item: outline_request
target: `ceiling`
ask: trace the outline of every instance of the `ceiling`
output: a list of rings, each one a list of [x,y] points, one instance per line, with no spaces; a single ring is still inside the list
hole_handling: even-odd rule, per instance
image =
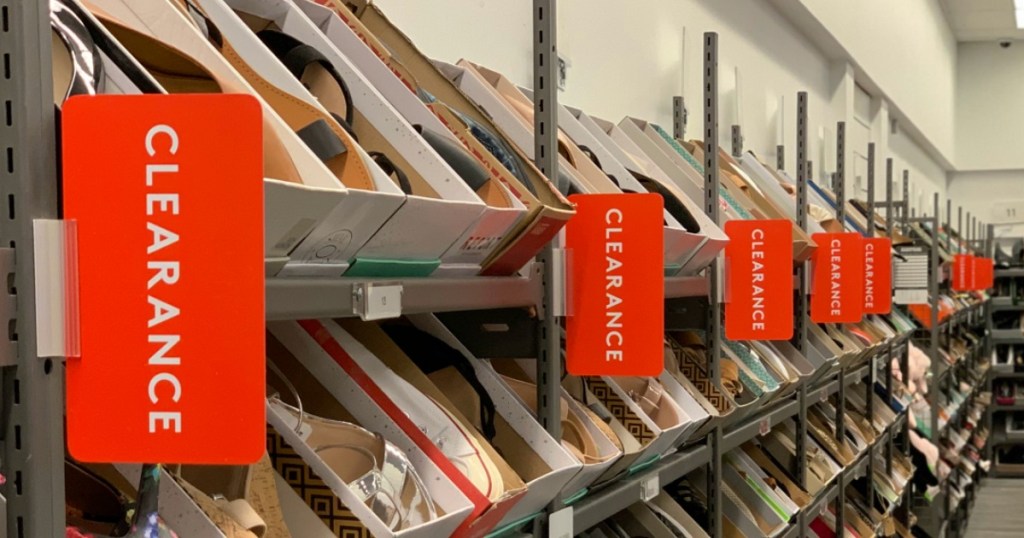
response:
[[[1016,28],[1013,0],[939,0],[948,21],[958,41],[996,41],[1009,39],[1016,40],[1024,40],[1024,31]]]

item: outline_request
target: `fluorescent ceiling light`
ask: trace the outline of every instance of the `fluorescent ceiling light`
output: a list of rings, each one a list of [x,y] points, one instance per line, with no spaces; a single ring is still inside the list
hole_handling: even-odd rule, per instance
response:
[[[1016,26],[1019,29],[1024,29],[1024,8],[1019,7],[1015,10]],[[1015,2],[1019,2],[1024,3],[1024,0],[1015,0]]]

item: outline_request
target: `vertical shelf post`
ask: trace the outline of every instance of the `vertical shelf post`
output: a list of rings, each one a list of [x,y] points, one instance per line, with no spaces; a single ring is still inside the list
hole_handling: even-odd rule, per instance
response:
[[[557,61],[556,42],[557,0],[533,0],[533,38],[535,158],[539,170],[551,180],[560,192],[565,192],[569,185],[562,185],[558,171],[557,135],[558,131],[557,120]],[[557,296],[563,290],[555,289],[556,275],[560,268],[556,267],[556,256],[557,240],[553,240],[544,250],[541,256],[543,263],[543,317],[540,321],[538,329],[539,354],[537,364],[538,421],[556,439],[561,439],[560,400],[560,382],[562,371],[560,326],[556,310]]]
[[[908,225],[908,218],[910,215],[911,209],[911,205],[909,197],[909,170],[904,169],[902,179],[902,199],[903,205],[901,213],[901,224],[905,234],[909,235],[907,227]]]
[[[705,211],[715,225],[719,224],[719,207],[718,102],[718,34],[708,31],[704,36],[704,59],[703,63],[704,79],[704,127]],[[715,384],[720,383],[721,309],[721,259],[719,255],[711,264],[708,270],[709,286],[709,303],[707,325],[707,345],[709,369]],[[709,535],[713,538],[720,538],[722,534],[722,504],[720,480],[722,456],[721,451],[722,431],[720,425],[710,432],[711,468],[708,484]]]
[[[868,150],[867,193],[866,208],[867,225],[864,231],[864,236],[869,239],[874,237],[875,233],[875,143],[868,143]],[[869,360],[868,377],[865,387],[866,414],[869,421],[873,420],[874,412],[874,386],[876,381],[877,367],[877,355],[872,355]],[[874,453],[868,454],[867,467],[866,494],[867,506],[874,506],[874,484],[873,479],[875,466],[874,461]]]
[[[834,175],[834,193],[836,205],[836,217],[842,231],[846,229],[845,210],[845,138],[846,122],[838,122],[837,127],[836,150],[836,171]],[[845,410],[846,404],[846,368],[841,368],[838,377],[839,382],[836,400],[836,422],[835,437],[839,444],[844,443],[846,438]],[[835,506],[836,522],[836,529],[845,529],[845,514],[846,498],[845,477],[841,476],[838,481],[839,488]]]
[[[65,533],[64,490],[64,431],[63,368],[60,358],[42,358],[37,355],[35,318],[36,314],[32,227],[34,219],[54,219],[58,214],[55,120],[52,92],[50,21],[49,2],[27,2],[19,0],[0,0],[0,54],[4,67],[4,75],[0,77],[0,197],[6,204],[4,223],[0,227],[0,247],[13,250],[16,261],[12,274],[3,275],[16,297],[16,311],[8,313],[13,322],[4,336],[17,342],[17,366],[3,373],[4,417],[2,472],[8,480],[3,488],[7,503],[7,535],[13,537],[63,537]]]
[[[891,239],[893,234],[895,203],[893,195],[894,180],[893,175],[893,158],[886,158],[886,212],[885,223],[886,237]],[[891,402],[893,390],[893,378],[891,364],[893,358],[893,354],[896,350],[892,344],[889,345],[889,356],[885,365],[886,402]],[[893,448],[894,442],[893,438],[896,434],[891,434],[886,445],[886,472],[890,477],[892,473]]]
[[[687,118],[684,97],[680,96],[673,96],[673,137],[676,139],[681,140],[685,138],[685,133]]]
[[[797,187],[796,206],[797,226],[806,232],[808,228],[808,214],[807,185],[810,172],[810,164],[807,160],[807,130],[808,96],[807,92],[799,92],[797,98],[797,119],[796,124],[797,132],[796,151]],[[807,261],[796,266],[795,322],[794,341],[795,347],[802,353],[808,353],[809,349],[807,338],[808,323],[807,314],[808,305],[807,296]],[[795,447],[797,456],[795,460],[797,485],[807,489],[807,459],[801,455],[806,454],[807,440],[807,387],[802,385],[798,390],[798,413],[796,419],[796,430]],[[807,529],[810,523],[806,511],[800,511],[798,522],[801,534]]]

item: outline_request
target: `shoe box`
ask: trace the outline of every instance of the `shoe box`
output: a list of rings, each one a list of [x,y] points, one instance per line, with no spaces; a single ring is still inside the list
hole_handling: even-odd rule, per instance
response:
[[[356,129],[361,144],[376,151],[381,151],[405,173],[416,194],[406,193],[406,202],[355,255],[354,261],[345,274],[349,276],[468,276],[477,274],[483,261],[525,213],[525,208],[499,185],[494,193],[495,205],[486,205],[455,172],[348,61],[291,2],[269,0],[245,1],[201,0],[202,6],[247,63],[281,90],[316,106],[318,101],[287,70],[233,12],[272,21],[285,33],[314,48],[326,57],[347,83],[354,104]],[[281,276],[317,273],[317,268],[336,260],[319,258],[288,264]],[[430,222],[432,226],[422,226],[421,222]]]
[[[384,62],[393,76],[397,76],[408,90],[416,88],[431,95],[433,100],[440,102],[499,137],[509,139],[508,135],[496,126],[494,122],[432,65],[429,59],[373,4],[360,0],[344,3],[351,11],[340,8],[334,13],[349,29],[348,35],[321,11],[300,0],[298,4],[318,25],[381,89],[389,98],[396,98],[396,87],[393,82],[387,82],[379,63]],[[525,183],[511,186],[514,192],[527,207],[528,215],[522,222],[521,229],[505,243],[485,265],[483,275],[508,274],[524,264],[559,231],[573,214],[572,207],[533,164],[533,159],[512,144],[508,144],[524,169]],[[353,33],[364,44],[361,49],[351,39]],[[366,54],[367,47],[376,60]],[[404,114],[410,113],[404,107]]]
[[[448,536],[468,526],[478,508],[451,478],[454,466],[436,451],[424,452],[423,431],[408,426],[408,418],[382,406],[380,394],[368,392],[352,377],[338,374],[335,361],[307,331],[296,322],[267,324],[270,341],[267,353],[275,366],[287,377],[289,389],[295,388],[307,413],[330,419],[356,423],[373,432],[377,432],[405,453],[437,507],[438,515],[432,521],[395,532],[355,495],[304,439],[304,429],[297,432],[293,418],[278,412],[268,403],[268,432],[271,456],[277,469],[292,488],[305,499],[319,499],[314,510],[324,523],[336,532],[369,532],[376,536]]]
[[[336,12],[308,0],[296,0],[295,4],[317,27],[377,88],[386,99],[410,122],[438,132],[447,132],[467,146],[476,157],[484,161],[493,178],[525,208],[526,213],[483,263],[486,274],[506,274],[520,267],[559,230],[572,212],[568,203],[551,189],[550,183],[543,179],[539,171],[529,162],[522,163],[533,176],[542,180],[542,191],[534,194],[537,185],[526,186],[500,163],[474,136],[461,115],[463,110],[456,102],[425,104],[373,50],[380,45],[358,19],[344,10]]]
[[[297,358],[318,377],[335,398],[344,398],[346,388],[355,385],[367,393],[422,445],[420,449],[434,457],[444,458],[431,439],[421,435],[422,423],[410,421],[403,410],[411,407],[407,386],[411,385],[421,393],[470,424],[468,417],[479,416],[479,408],[475,408],[462,396],[473,391],[469,386],[455,386],[453,376],[445,377],[444,390],[418,368],[408,356],[377,326],[351,320],[272,323],[271,331],[283,341],[286,334],[304,342],[303,350],[294,352]],[[537,516],[556,496],[561,500],[570,499],[587,486],[589,474],[581,473],[583,466],[544,430],[529,411],[515,403],[515,398],[486,364],[473,362],[479,380],[491,396],[500,419],[495,420],[497,433],[493,446],[478,432],[470,431],[500,471],[505,494],[491,500],[478,490],[468,491],[460,485],[475,506],[472,514],[461,530],[471,535],[478,535]],[[309,331],[315,331],[316,339],[310,336]]]
[[[377,168],[373,179],[379,188],[375,192],[351,189],[342,184],[293,132],[273,109],[261,99],[266,127],[273,129],[283,143],[303,182],[299,184],[269,178],[265,180],[265,239],[267,275],[279,274],[287,263],[317,260],[326,260],[318,274],[341,274],[355,255],[405,202],[405,195]],[[125,0],[95,0],[92,5],[129,24],[136,29],[174,46],[196,60],[218,77],[255,96],[257,92],[209,43],[176,7],[164,0],[142,4]],[[369,158],[361,148],[355,147],[363,162],[369,162]]]
[[[441,340],[464,355],[473,365],[478,378],[495,400],[500,413],[508,413],[507,421],[518,429],[527,429],[530,433],[528,437],[537,440],[548,438],[557,448],[557,452],[564,453],[575,465],[576,471],[560,490],[557,499],[567,503],[578,498],[613,465],[622,453],[607,438],[604,432],[589,421],[585,421],[584,425],[595,442],[601,462],[584,464],[580,463],[563,448],[560,442],[555,442],[534,418],[535,414],[510,388],[501,378],[491,361],[475,357],[470,350],[466,348],[441,320],[432,314],[421,314],[408,317],[417,328]],[[583,416],[574,399],[563,397],[563,401],[568,401],[570,408],[566,411]],[[541,445],[533,446],[534,450],[552,450]],[[497,402],[508,402],[507,406]],[[524,372],[528,376],[528,370]]]

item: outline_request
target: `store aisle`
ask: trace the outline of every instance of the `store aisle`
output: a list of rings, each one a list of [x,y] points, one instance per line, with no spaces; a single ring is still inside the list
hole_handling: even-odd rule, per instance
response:
[[[1021,499],[1024,499],[1024,479],[997,479],[993,478],[985,480],[979,491],[977,501],[971,514],[966,537],[971,538],[988,538],[1019,537],[1024,535],[1024,510],[1021,510]]]

